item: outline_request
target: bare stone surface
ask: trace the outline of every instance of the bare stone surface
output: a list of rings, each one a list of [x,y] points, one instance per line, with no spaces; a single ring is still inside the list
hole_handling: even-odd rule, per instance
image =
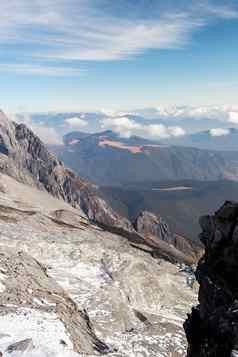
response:
[[[64,291],[61,286],[47,274],[47,268],[22,251],[14,252],[14,250],[0,246],[0,265],[3,272],[5,289],[0,296],[0,314],[17,311],[18,307],[36,309],[45,312],[54,312],[63,323],[71,337],[73,345],[76,351],[80,352],[93,353],[96,349],[105,351],[107,347],[97,338],[93,331],[88,325],[83,313]],[[8,352],[15,350],[24,350],[29,339],[21,343],[15,344],[8,347]]]
[[[37,197],[42,193],[36,189],[33,196],[31,187],[29,195],[16,199],[14,192],[0,194],[0,252],[2,252],[0,267],[2,290],[0,303],[2,311],[0,315],[0,326],[4,326],[1,318],[5,320],[20,317],[23,324],[25,312],[18,309],[30,309],[26,316],[33,323],[36,318],[44,325],[49,319],[48,314],[55,314],[56,321],[62,322],[73,348],[79,353],[86,350],[92,357],[100,349],[109,348],[109,356],[118,357],[135,356],[166,357],[175,352],[181,357],[185,354],[186,342],[182,327],[183,320],[191,305],[196,303],[196,286],[192,287],[187,280],[193,277],[192,271],[187,271],[184,266],[169,263],[162,259],[153,257],[148,253],[132,246],[127,239],[103,230],[80,217],[77,210],[61,208],[62,201],[54,200],[44,209],[42,202],[37,207]],[[11,334],[11,344],[32,336],[31,332],[26,336],[13,336],[11,331],[4,329],[0,333]],[[26,211],[35,213],[26,215]],[[49,323],[45,329],[51,329]],[[11,221],[13,217],[18,221]],[[57,346],[61,346],[58,339]],[[6,221],[7,216],[10,221]]]
[[[96,188],[70,171],[48,151],[40,140],[26,126],[10,123],[2,112],[0,118],[0,309],[0,333],[7,335],[0,339],[0,351],[6,351],[8,347],[27,339],[33,339],[33,353],[42,357],[55,357],[60,355],[72,357],[88,355],[92,357],[99,352],[106,353],[111,357],[166,357],[170,355],[184,356],[186,349],[186,341],[182,326],[186,313],[196,301],[196,286],[192,267],[185,264],[194,264],[194,257],[185,254],[167,241],[151,236],[147,237],[137,232],[128,220],[124,219],[114,212],[98,194]]]

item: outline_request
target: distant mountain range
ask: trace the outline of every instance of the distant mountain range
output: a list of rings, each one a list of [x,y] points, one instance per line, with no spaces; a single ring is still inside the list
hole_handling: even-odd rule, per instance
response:
[[[213,129],[192,134],[182,136],[176,138],[174,137],[168,140],[164,140],[163,142],[170,145],[176,145],[190,147],[195,147],[201,149],[213,150],[226,151],[231,151],[238,150],[238,129],[232,128],[220,128],[216,129]]]
[[[227,199],[238,199],[238,159],[237,152],[224,149],[223,151],[196,148],[191,145],[185,146],[179,146],[179,140],[182,142],[190,139],[194,142],[199,142],[208,145],[208,142],[213,143],[224,142],[229,143],[229,137],[235,140],[238,130],[229,128],[229,133],[220,131],[200,133],[178,139],[178,146],[170,145],[133,136],[129,138],[123,138],[111,131],[92,134],[81,132],[72,132],[64,136],[64,145],[54,149],[59,158],[83,177],[99,185],[99,191],[101,195],[116,212],[133,222],[141,211],[150,211],[165,218],[172,230],[178,234],[196,240],[200,230],[198,223],[198,218],[204,211],[211,212],[215,210]]]
[[[81,132],[74,132],[67,134],[64,138],[64,145],[52,148],[55,152],[60,160],[64,161],[66,165],[85,178],[99,185],[105,185],[116,186],[121,185],[126,186],[131,183],[144,183],[153,181],[178,180],[218,180],[227,179],[238,180],[238,158],[236,152],[208,150],[203,150],[191,147],[173,146],[135,136],[128,138],[123,138],[111,131],[99,132],[101,133],[92,134]]]

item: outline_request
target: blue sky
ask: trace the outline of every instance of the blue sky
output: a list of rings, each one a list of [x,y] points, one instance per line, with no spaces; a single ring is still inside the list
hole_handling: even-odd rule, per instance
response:
[[[90,110],[105,108],[118,109],[180,105],[236,105],[238,85],[238,68],[237,64],[238,52],[238,5],[236,1],[228,0],[198,0],[194,1],[172,0],[162,1],[156,0],[12,0],[1,4],[0,43],[1,107],[7,111]]]

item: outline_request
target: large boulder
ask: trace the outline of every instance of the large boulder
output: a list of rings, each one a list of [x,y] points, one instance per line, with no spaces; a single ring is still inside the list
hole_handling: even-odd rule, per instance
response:
[[[159,245],[161,250],[163,250],[162,246],[163,247],[167,246],[167,248],[172,247],[181,252],[186,256],[190,258],[194,263],[199,260],[201,249],[199,245],[184,237],[172,232],[166,222],[162,217],[151,212],[146,211],[142,211],[136,218],[133,225],[135,229],[138,233],[142,235],[147,243],[152,241],[156,244]]]
[[[147,211],[142,211],[136,218],[134,224],[135,229],[146,237],[151,235],[155,237],[160,240],[166,241],[168,243],[173,243],[173,237],[170,231],[168,224],[159,216]]]

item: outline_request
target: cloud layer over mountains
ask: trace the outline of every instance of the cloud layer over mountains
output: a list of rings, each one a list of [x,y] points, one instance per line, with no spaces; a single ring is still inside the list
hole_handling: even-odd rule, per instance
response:
[[[145,117],[150,118],[155,118],[182,119],[187,118],[200,120],[198,119],[207,119],[218,120],[224,122],[229,122],[234,124],[238,124],[238,106],[202,106],[198,107],[188,106],[172,106],[168,107],[146,108],[137,111],[137,113]]]
[[[22,122],[31,127],[36,134],[40,136],[43,141],[49,144],[57,145],[62,143],[62,136],[66,133],[72,131],[80,131],[93,132],[105,130],[112,130],[123,137],[128,137],[136,135],[151,139],[163,139],[182,136],[186,134],[205,130],[209,130],[211,136],[221,136],[229,134],[229,128],[238,126],[238,107],[232,106],[205,106],[203,107],[177,106],[167,107],[147,108],[125,112],[118,111],[118,112],[104,109],[96,112],[57,113],[19,114],[11,115],[12,119],[18,122]]]
[[[135,120],[131,119],[126,116],[122,116],[120,117],[111,117],[103,119],[101,123],[103,129],[110,129],[119,134],[123,137],[129,137],[133,135],[137,135],[149,138],[155,138],[153,139],[164,138],[168,138],[172,136],[180,136],[185,134],[185,130],[180,127],[176,126],[166,126],[162,124],[152,124],[144,125]]]

